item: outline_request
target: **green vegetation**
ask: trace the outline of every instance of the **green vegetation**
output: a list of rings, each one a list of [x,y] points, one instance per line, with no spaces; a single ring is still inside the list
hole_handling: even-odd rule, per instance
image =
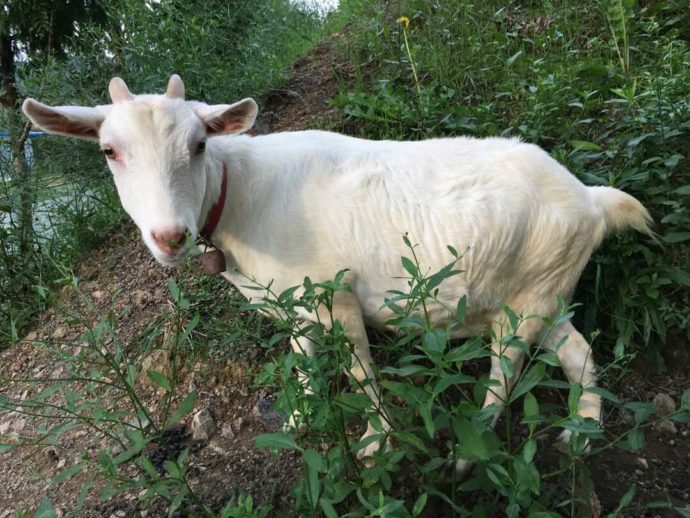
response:
[[[304,471],[294,493],[294,514],[304,516],[415,516],[439,510],[458,516],[582,516],[592,513],[586,458],[613,447],[643,452],[645,431],[661,418],[649,403],[621,402],[605,388],[595,389],[608,403],[627,410],[635,421],[626,429],[602,430],[574,413],[584,388],[563,382],[554,355],[537,346],[529,350],[525,368],[507,398],[506,412],[496,431],[490,428],[492,413],[480,407],[490,382],[478,365],[493,354],[486,339],[450,342],[450,329],[432,329],[418,313],[453,268],[429,273],[413,258],[406,263],[410,289],[384,302],[395,313],[400,332],[372,338],[392,429],[393,451],[379,453],[370,467],[356,460],[356,452],[368,444],[357,442],[367,418],[379,426],[383,418],[343,375],[353,357],[340,325],[316,325],[296,330],[297,308],[329,307],[335,292],[347,288],[340,277],[317,285],[305,280],[305,294],[296,299],[292,290],[268,298],[259,306],[281,309],[285,317],[272,324],[247,308],[217,279],[194,277],[183,267],[178,283],[169,284],[174,309],[129,344],[119,339],[116,312],[100,315],[95,326],[77,313],[69,317],[86,328],[79,354],[58,353],[76,375],[70,380],[28,380],[43,388],[35,398],[21,402],[0,396],[0,412],[18,411],[37,416],[54,413],[38,442],[56,442],[69,429],[83,425],[119,448],[105,448],[53,477],[60,484],[89,468],[106,481],[103,499],[129,489],[146,490],[142,500],[162,499],[172,511],[209,516],[267,516],[272,511],[249,496],[236,495],[223,508],[211,506],[189,485],[188,450],[155,464],[146,452],[193,409],[195,392],[180,386],[180,372],[192,358],[241,359],[244,343],[259,343],[270,356],[256,382],[281,394],[276,406],[287,415],[297,410],[309,427],[304,434],[275,433],[259,436],[258,446],[297,452]],[[368,138],[413,139],[459,135],[512,135],[543,146],[587,184],[616,186],[638,197],[652,212],[661,245],[631,233],[609,238],[590,263],[570,307],[564,304],[558,319],[571,318],[593,340],[604,382],[624,376],[635,353],[664,370],[664,342],[671,334],[686,346],[690,335],[690,168],[686,145],[690,122],[690,5],[687,0],[636,3],[629,0],[512,2],[456,0],[348,1],[341,6],[340,20],[348,19],[340,52],[354,63],[355,78],[342,78],[337,104],[353,123],[353,131]],[[121,1],[75,13],[78,35],[52,25],[51,10],[41,1],[8,3],[48,14],[34,18],[60,38],[31,40],[23,17],[8,17],[0,35],[13,34],[27,55],[15,57],[18,97],[3,108],[0,126],[9,128],[11,149],[20,150],[25,127],[17,115],[17,101],[28,94],[50,103],[106,103],[105,86],[113,73],[123,76],[134,92],[161,91],[170,73],[181,73],[191,98],[218,102],[262,93],[279,84],[286,67],[325,35],[327,24],[278,0],[264,2]],[[0,230],[3,246],[0,256],[0,341],[8,345],[19,339],[30,318],[53,299],[51,292],[62,285],[80,287],[70,267],[123,217],[105,166],[92,145],[59,139],[34,139],[32,145],[37,161],[31,171],[1,155],[0,210],[13,216]],[[310,336],[319,353],[314,359],[288,350],[284,342],[296,333]],[[142,378],[157,386],[162,404],[150,409],[137,395]],[[539,439],[565,428],[575,439],[557,452]],[[505,309],[512,328],[503,343],[527,349],[517,337],[524,317]],[[143,358],[165,345],[170,368],[145,368]],[[467,480],[457,480],[452,467],[457,456],[477,462]],[[679,410],[669,418],[679,423],[690,422],[690,391],[684,392]],[[623,497],[616,511],[642,512],[632,490]],[[310,394],[294,375],[296,368],[310,375]],[[464,301],[459,300],[453,327],[464,324]],[[34,232],[31,220],[40,216],[50,231]],[[66,400],[55,406],[51,397],[64,391]],[[41,508],[49,517],[53,507],[46,501]],[[673,507],[671,500],[655,503],[656,507]],[[506,377],[514,366],[501,362]],[[0,441],[0,453],[14,447]]]

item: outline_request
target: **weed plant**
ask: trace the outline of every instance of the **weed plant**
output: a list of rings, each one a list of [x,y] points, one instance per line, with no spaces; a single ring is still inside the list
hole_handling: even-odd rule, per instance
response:
[[[314,358],[291,350],[267,365],[256,381],[280,393],[278,405],[286,415],[297,415],[306,426],[306,433],[294,435],[290,431],[260,435],[257,446],[299,452],[303,461],[303,476],[295,490],[297,511],[300,516],[380,516],[401,517],[440,514],[458,516],[588,516],[596,512],[585,459],[611,446],[639,452],[644,446],[644,430],[657,421],[653,404],[638,402],[621,403],[615,395],[603,388],[570,384],[559,379],[559,358],[540,344],[529,347],[520,339],[520,328],[525,319],[541,318],[549,329],[573,317],[572,308],[562,304],[560,313],[553,320],[534,315],[519,315],[504,306],[510,329],[505,336],[475,337],[459,342],[450,339],[454,330],[465,325],[466,298],[446,310],[455,318],[445,329],[433,328],[425,314],[426,303],[435,299],[443,280],[460,273],[454,263],[436,272],[425,272],[412,248],[412,258],[401,258],[408,275],[408,291],[393,294],[382,304],[393,313],[388,323],[398,331],[374,346],[386,358],[378,374],[388,412],[372,409],[372,402],[351,375],[344,376],[353,361],[353,348],[339,323],[328,318],[305,327],[298,314],[331,314],[334,293],[351,288],[342,282],[344,271],[331,282],[313,283],[307,278],[303,285],[275,295],[266,287],[268,295],[260,305],[268,313],[281,315],[272,344],[288,336],[306,336],[316,345]],[[483,396],[495,385],[477,364],[492,356],[490,341],[522,349],[526,355],[524,367],[505,399],[505,413],[494,430],[490,424],[499,408],[492,405],[482,409]],[[601,395],[609,406],[623,407],[634,414],[634,424],[628,429],[607,434],[595,421],[577,416],[579,398],[588,390]],[[373,441],[393,440],[393,450],[378,452],[369,464],[356,461],[357,452]],[[690,422],[690,388],[682,396],[682,407],[670,418],[678,422]],[[465,481],[456,478],[455,461],[460,458],[475,462],[475,469]],[[615,511],[638,509],[633,485]],[[366,420],[370,420],[380,433],[361,441],[357,440]],[[508,357],[500,355],[500,367],[507,380],[515,371]],[[572,433],[571,442],[554,447],[552,443],[563,429]],[[602,367],[601,372],[621,368],[621,357]],[[387,435],[381,427],[381,419],[388,419],[393,428]],[[653,502],[652,507],[673,508],[671,501]],[[305,372],[308,383],[299,382],[293,371]]]

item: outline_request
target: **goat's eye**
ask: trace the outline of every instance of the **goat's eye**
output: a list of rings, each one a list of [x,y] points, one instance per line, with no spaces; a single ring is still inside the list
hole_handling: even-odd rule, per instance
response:
[[[196,150],[196,154],[200,154],[204,152],[206,145],[206,141],[200,141],[197,145]]]
[[[112,159],[114,156],[114,151],[113,149],[109,147],[106,147],[102,149],[102,150],[107,159]]]

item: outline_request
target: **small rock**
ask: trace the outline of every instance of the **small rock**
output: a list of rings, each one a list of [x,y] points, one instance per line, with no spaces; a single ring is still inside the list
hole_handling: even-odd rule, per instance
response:
[[[32,331],[25,336],[24,340],[28,342],[32,342],[38,338],[38,336],[36,332],[34,331]]]
[[[24,418],[19,418],[21,419],[16,419],[12,424],[11,428],[16,432],[22,431],[24,428],[26,424],[27,420]]]
[[[56,466],[56,469],[60,470],[64,468],[66,464],[66,460],[67,459],[63,458],[59,460]]]
[[[232,425],[229,423],[225,423],[227,424],[224,424],[221,430],[221,436],[231,441],[235,439],[235,433],[234,433]]]
[[[233,426],[234,430],[236,433],[240,433],[241,430],[243,425],[244,419],[242,416],[236,418],[233,422]]]
[[[57,451],[54,447],[50,447],[46,449],[45,453],[50,461],[54,462],[58,462],[59,458],[59,455]]]
[[[92,293],[92,297],[97,300],[99,300],[103,298],[104,294],[104,292],[100,290],[96,290]]]
[[[192,430],[192,440],[200,442],[208,441],[213,432],[214,424],[213,419],[210,413],[207,409],[202,409],[194,415],[191,426]]]
[[[52,338],[55,339],[61,339],[65,337],[66,335],[66,331],[65,327],[61,326],[58,326],[53,333]]]
[[[145,306],[150,300],[150,294],[143,290],[136,290],[130,295],[130,299],[133,300],[134,304],[138,306]]]
[[[645,458],[639,457],[635,459],[635,463],[643,469],[648,469],[649,467],[648,461]]]
[[[208,446],[213,452],[221,456],[223,456],[227,455],[227,451],[219,445],[215,441],[211,441]]]
[[[675,446],[676,443],[674,439],[670,439],[668,444],[671,446]]]
[[[659,432],[670,435],[674,435],[677,434],[677,429],[674,422],[665,419],[655,424],[655,427]]]
[[[6,435],[9,431],[11,425],[11,421],[8,421],[0,424],[0,435]]]
[[[635,469],[634,472],[635,474],[639,476],[643,475],[643,471],[639,469]]]
[[[142,511],[140,511],[140,517],[143,518],[147,518],[149,513],[148,511],[144,510]]]
[[[688,430],[683,430],[681,433],[682,437],[687,437],[689,433]]]
[[[285,421],[285,416],[273,409],[273,401],[267,397],[260,397],[252,410],[253,415],[257,417],[269,430],[277,430],[281,429]]]
[[[60,365],[62,366],[58,366],[51,374],[50,377],[53,379],[57,379],[61,378],[66,375],[66,370],[64,366]]]
[[[672,397],[666,393],[660,392],[654,396],[652,402],[658,414],[662,416],[666,416],[676,411],[676,404]]]

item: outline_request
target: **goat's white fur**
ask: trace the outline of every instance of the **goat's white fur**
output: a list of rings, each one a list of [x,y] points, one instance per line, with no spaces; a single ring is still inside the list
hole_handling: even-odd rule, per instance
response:
[[[434,324],[443,325],[453,317],[448,312],[464,294],[467,298],[467,332],[481,333],[491,328],[497,337],[508,331],[501,303],[524,315],[554,316],[558,309],[557,296],[569,297],[590,255],[610,231],[631,228],[650,234],[648,213],[635,198],[610,187],[586,187],[539,147],[508,138],[446,138],[417,142],[369,141],[321,131],[281,133],[258,137],[217,135],[242,133],[253,124],[257,107],[251,99],[219,107],[184,101],[184,86],[176,75],[169,82],[167,95],[132,96],[119,78],[110,83],[114,104],[103,108],[49,107],[28,99],[23,109],[35,124],[51,132],[98,139],[102,145],[118,149],[120,160],[108,160],[122,203],[141,230],[146,244],[163,264],[173,264],[181,257],[163,252],[151,238],[151,231],[182,226],[195,237],[220,192],[222,163],[227,165],[228,185],[225,209],[212,241],[224,253],[228,267],[223,275],[250,299],[258,293],[247,289],[249,277],[277,292],[302,283],[305,275],[316,281],[331,279],[336,272],[345,268],[352,293],[339,292],[334,309],[355,346],[356,363],[351,373],[360,382],[368,381],[366,389],[377,407],[381,407],[364,325],[384,326],[391,313],[381,306],[389,290],[405,290],[407,286],[400,258],[409,254],[401,237],[408,232],[424,268],[435,271],[454,260],[446,245],[463,252],[457,267],[465,272],[445,280],[438,294],[441,304],[431,303],[427,308]],[[568,379],[590,388],[596,381],[589,343],[567,322],[552,330],[546,340],[549,347],[568,337],[557,352]],[[522,356],[519,350],[502,348],[496,343],[490,376],[502,383],[499,355],[511,357],[517,374]],[[546,333],[542,319],[527,319],[518,331],[526,343],[542,340]],[[586,391],[580,400],[580,415],[600,419],[600,397]],[[490,389],[484,405],[502,405],[506,387]],[[304,339],[293,341],[293,347],[312,353],[313,345]],[[194,155],[194,146],[209,135],[205,153]],[[380,446],[373,442],[360,454],[371,455]],[[376,432],[370,424],[364,437]]]

